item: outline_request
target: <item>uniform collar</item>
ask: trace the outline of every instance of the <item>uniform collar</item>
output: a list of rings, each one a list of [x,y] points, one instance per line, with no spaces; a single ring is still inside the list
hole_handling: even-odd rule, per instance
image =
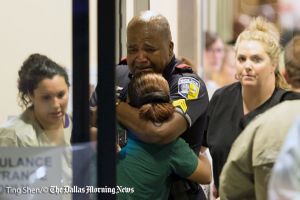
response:
[[[173,72],[177,62],[175,56],[173,56],[171,60],[164,70],[163,72],[163,76],[167,81],[171,76],[171,75]]]

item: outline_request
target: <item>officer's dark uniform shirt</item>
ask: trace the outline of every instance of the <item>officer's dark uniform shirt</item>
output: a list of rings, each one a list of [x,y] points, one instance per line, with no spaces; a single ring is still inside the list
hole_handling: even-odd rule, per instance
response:
[[[219,183],[219,176],[228,156],[231,146],[234,141],[250,121],[263,112],[281,102],[285,100],[300,99],[300,94],[277,88],[274,91],[271,97],[264,103],[254,110],[245,115],[243,112],[243,104],[241,90],[241,84],[237,82],[219,89],[215,92],[210,102],[207,117],[207,126],[205,131],[204,142],[203,146],[209,147],[213,162],[214,183],[218,189]]]
[[[206,117],[208,106],[208,97],[206,87],[202,79],[200,79],[198,75],[194,74],[191,68],[187,65],[181,64],[173,57],[171,61],[165,69],[163,73],[163,77],[168,81],[170,89],[170,96],[173,104],[176,108],[176,111],[183,115],[187,121],[189,125],[189,127],[181,136],[190,146],[196,153],[198,153],[202,144],[203,135],[204,131]],[[121,90],[121,96],[126,96],[127,90],[127,86],[130,80],[131,75],[127,65],[126,60],[116,67],[116,84],[117,90]],[[90,106],[97,106],[97,99],[95,91],[90,100]]]

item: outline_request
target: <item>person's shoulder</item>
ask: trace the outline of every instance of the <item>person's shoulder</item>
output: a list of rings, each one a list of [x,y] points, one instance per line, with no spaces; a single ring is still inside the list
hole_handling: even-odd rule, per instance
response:
[[[254,119],[246,128],[251,127],[253,128],[251,129],[255,129],[259,126],[270,126],[275,127],[279,125],[279,124],[275,122],[278,121],[281,115],[282,116],[286,116],[285,120],[282,120],[282,122],[285,122],[289,120],[286,120],[295,114],[291,113],[299,113],[300,111],[300,100],[288,100],[280,103],[274,106],[261,114],[257,115]],[[290,117],[289,115],[290,112]]]
[[[200,78],[200,77],[197,73],[193,72],[192,68],[189,66],[184,64],[180,64],[180,65],[175,66],[175,68],[173,72],[173,77],[190,77],[200,81],[203,82],[202,78]],[[184,66],[181,66],[182,65]]]
[[[283,124],[284,124],[293,119],[294,116],[295,118],[299,112],[300,114],[300,100],[288,100],[274,106],[261,114],[257,115],[254,119],[246,128],[247,129],[256,129],[261,126],[266,127],[278,127]],[[285,120],[281,120],[281,116],[285,116]]]
[[[19,127],[17,126],[18,122],[17,125],[12,118],[11,120],[10,120],[6,122],[2,125],[0,127],[0,137],[6,137],[12,135],[16,135],[16,127]]]
[[[122,58],[119,62],[116,67],[116,76],[124,76],[125,74],[129,74],[129,69],[127,63],[127,58],[125,57],[123,58]]]
[[[119,64],[116,66],[116,70],[119,72],[123,72],[121,71],[128,72],[129,70],[129,68],[127,64]]]
[[[299,110],[300,112],[300,99],[296,99],[294,100],[287,100],[270,109],[269,113],[275,112],[279,112],[279,113],[285,110]]]
[[[14,129],[10,127],[3,126],[1,127],[0,128],[0,147],[4,147],[17,146],[17,140],[18,142],[17,135],[15,129]]]
[[[34,131],[32,130],[34,130],[32,121],[30,116],[30,112],[28,109],[25,111],[20,115],[12,118],[5,122],[1,128],[3,131],[4,132],[16,134],[17,137],[20,137]]]
[[[116,74],[117,76],[121,76],[125,74],[129,74],[129,69],[128,65],[121,64],[123,65],[117,65],[116,68]]]
[[[214,99],[215,100],[220,98],[224,98],[222,97],[227,96],[232,97],[232,95],[236,96],[241,89],[241,84],[238,82],[234,82],[236,83],[233,83],[229,85],[222,87],[216,90],[213,95],[212,100]]]
[[[278,152],[291,125],[294,121],[299,115],[300,109],[300,100],[291,100],[289,101],[285,101],[273,107],[262,114],[256,118],[258,126],[254,127],[256,131],[255,140],[253,146],[254,151],[253,152],[253,164],[256,166],[261,165],[267,163],[271,163],[275,162],[276,156]],[[252,122],[248,125],[251,126]],[[281,118],[284,117],[284,120]]]
[[[21,116],[16,116],[12,117],[8,120],[5,122],[4,123],[0,128],[3,129],[10,130],[14,130],[18,129],[18,128],[23,126],[26,125],[26,124],[22,116],[24,115],[19,115]]]
[[[227,92],[233,93],[231,92],[236,92],[236,91],[241,89],[241,85],[240,82],[236,82],[234,83],[233,83],[229,85],[224,86],[218,89],[217,89],[215,93],[220,94],[229,93]]]
[[[20,119],[19,115],[18,117],[13,117],[11,118],[3,124],[0,128],[0,146],[16,146],[17,144],[18,138],[20,138],[18,135],[23,133],[24,129],[24,126],[26,126],[26,122],[25,124],[24,121]]]
[[[282,94],[283,92],[282,99],[283,100],[293,100],[300,99],[300,93],[298,92],[290,91],[282,90],[281,88]]]
[[[198,75],[193,69],[192,66],[189,65],[184,63],[181,63],[181,61],[175,60],[172,68],[172,75],[174,76],[178,76],[183,77],[181,76],[189,77],[193,77],[197,79],[201,79]]]
[[[300,111],[300,99],[295,99],[297,100],[287,100],[280,103],[269,109],[263,113],[258,116],[257,118],[260,118],[261,122],[262,121],[278,120],[277,116],[285,116],[287,113],[286,118],[289,118],[289,113],[299,113]]]
[[[179,137],[180,138],[178,138],[172,142],[173,150],[179,150],[183,147],[189,147],[189,145],[186,141]]]
[[[121,65],[117,65],[116,68],[116,85],[120,86],[120,85],[124,86],[124,85],[128,84],[129,80],[130,82],[129,75],[130,73],[128,65],[123,65],[123,64]]]

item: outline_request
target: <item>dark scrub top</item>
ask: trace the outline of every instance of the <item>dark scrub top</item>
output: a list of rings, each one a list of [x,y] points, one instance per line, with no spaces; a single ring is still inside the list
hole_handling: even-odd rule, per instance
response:
[[[277,88],[274,91],[271,97],[264,103],[254,110],[245,115],[243,111],[243,104],[241,90],[241,84],[238,82],[221,88],[215,92],[210,102],[207,117],[207,125],[205,133],[204,146],[209,147],[213,162],[214,183],[218,189],[219,183],[219,176],[228,156],[231,146],[234,141],[250,121],[263,112],[281,102],[285,100],[300,99],[300,94]]]
[[[163,73],[163,77],[168,81],[170,89],[170,96],[174,106],[176,107],[176,111],[183,115],[187,121],[189,125],[189,127],[181,136],[190,146],[196,153],[198,153],[202,144],[202,139],[203,139],[205,123],[208,106],[208,96],[207,92],[206,87],[203,81],[199,76],[195,74],[189,66],[182,64],[177,60],[173,57],[171,61],[165,69]],[[130,80],[131,75],[129,69],[127,65],[126,60],[123,60],[120,65],[117,66],[116,71],[116,87],[117,93],[120,93],[121,99],[126,99],[127,91],[127,86]],[[96,106],[97,104],[97,87],[90,100],[90,106]]]

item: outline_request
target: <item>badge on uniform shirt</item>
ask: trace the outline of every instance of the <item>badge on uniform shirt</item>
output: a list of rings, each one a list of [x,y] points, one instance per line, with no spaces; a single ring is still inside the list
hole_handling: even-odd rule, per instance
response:
[[[187,109],[186,100],[184,99],[177,99],[179,100],[174,100],[172,103],[173,106],[176,107],[180,108],[183,112],[184,113],[186,113]]]
[[[197,79],[190,77],[180,77],[178,81],[178,93],[182,96],[188,100],[190,100],[197,99],[199,92],[200,87],[200,83]]]

